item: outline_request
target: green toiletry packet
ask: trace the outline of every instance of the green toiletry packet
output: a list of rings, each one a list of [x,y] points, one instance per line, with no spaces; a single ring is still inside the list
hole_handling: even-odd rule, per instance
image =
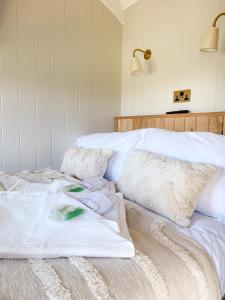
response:
[[[68,185],[70,186],[65,186],[63,189],[64,192],[77,193],[79,193],[85,190],[83,187],[75,185]]]
[[[50,218],[51,220],[60,222],[73,220],[75,218],[85,213],[85,209],[84,208],[76,207],[69,205],[63,205],[65,206],[58,207],[58,208],[53,210],[50,214]]]

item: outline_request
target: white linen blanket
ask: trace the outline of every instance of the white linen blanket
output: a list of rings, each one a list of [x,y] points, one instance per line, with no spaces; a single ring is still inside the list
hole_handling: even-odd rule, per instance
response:
[[[41,179],[41,172],[39,180],[37,173],[35,177],[35,183],[27,181],[30,179],[27,172],[22,175],[10,176],[2,174],[0,177],[0,182],[3,188],[9,190],[0,192],[0,225],[3,230],[0,231],[0,258],[50,258],[76,256],[97,257],[134,257],[134,247],[127,228],[125,213],[125,208],[123,199],[111,189],[111,185],[103,181],[96,179],[91,180],[96,184],[91,186],[93,192],[87,189],[79,193],[63,193],[61,188],[72,183],[67,179],[59,176],[52,182],[44,183],[36,182]],[[69,221],[65,221],[59,222],[51,219],[51,211],[65,205],[70,205],[74,207],[85,208],[85,213]],[[101,207],[96,207],[97,213],[82,203],[89,203],[100,204]],[[111,207],[104,207],[103,199],[109,205],[111,202]],[[90,187],[90,181],[82,184]],[[23,178],[26,173],[27,178]],[[34,179],[33,174],[30,178]],[[75,182],[81,184],[82,182]]]

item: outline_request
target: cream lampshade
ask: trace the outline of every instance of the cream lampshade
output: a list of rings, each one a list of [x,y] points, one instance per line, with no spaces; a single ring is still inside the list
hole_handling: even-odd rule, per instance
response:
[[[144,54],[144,58],[145,60],[149,60],[151,57],[151,51],[150,49],[144,50],[139,49],[135,49],[133,52],[133,57],[131,63],[131,75],[136,75],[136,76],[141,74],[143,70],[142,67],[142,66],[138,57],[136,57],[136,52],[142,52]]]
[[[215,25],[217,25],[217,22],[221,16],[225,16],[225,12],[221,12],[223,13],[218,14],[215,19],[212,26],[213,27],[209,27],[208,31],[202,44],[200,50],[204,52],[214,52],[218,50],[219,32],[219,28]]]
[[[136,76],[141,74],[143,70],[139,59],[138,57],[134,57],[132,58],[131,67],[131,73],[132,75],[136,75]]]
[[[214,52],[218,50],[219,32],[219,28],[217,27],[209,27],[208,31],[202,44],[200,50],[204,52]]]

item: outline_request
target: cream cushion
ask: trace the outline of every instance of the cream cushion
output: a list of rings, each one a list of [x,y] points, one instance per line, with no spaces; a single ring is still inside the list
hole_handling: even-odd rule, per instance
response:
[[[117,181],[121,175],[125,162],[129,156],[140,142],[142,137],[141,130],[131,130],[133,131],[125,132],[101,133],[97,133],[84,136],[77,139],[76,144],[79,147],[90,148],[94,148],[94,149],[98,148],[111,149],[115,151],[114,154],[109,161],[106,172],[104,177],[111,181]]]
[[[217,134],[206,132],[178,132],[152,128],[142,131],[142,138],[137,147],[139,149],[175,158],[176,159],[188,161],[194,163],[205,163],[217,166],[217,170],[212,178],[208,183],[199,196],[199,198],[196,209],[200,213],[208,216],[225,218],[225,135]]]
[[[113,154],[113,150],[107,149],[91,149],[74,147],[69,149],[68,149],[64,156],[63,162],[61,167],[61,171],[67,174],[75,177],[82,180],[92,177],[103,177],[106,171],[107,167],[108,160],[110,159]]]
[[[143,150],[136,150],[127,160],[121,176],[117,184],[117,189],[124,194],[127,199],[134,201],[151,210],[171,220],[177,224],[185,227],[190,225],[190,219],[197,204],[197,197],[205,185],[215,172],[216,167],[212,165],[186,162],[151,153]]]

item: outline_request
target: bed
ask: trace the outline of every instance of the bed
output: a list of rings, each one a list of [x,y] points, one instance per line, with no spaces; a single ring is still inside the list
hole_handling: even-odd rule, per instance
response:
[[[151,115],[119,116],[114,118],[114,130],[117,132],[124,132],[134,130],[149,128],[156,128],[170,130],[180,132],[188,131],[192,132],[196,131],[201,132],[209,132],[217,134],[225,135],[225,112],[207,112],[203,113],[174,114],[160,115]],[[216,266],[223,287],[223,291],[225,291],[225,274],[223,274],[225,269],[224,243],[225,223],[224,218],[215,220],[214,218],[206,217],[196,213],[193,217],[194,222],[192,228],[182,231],[184,232],[198,242],[208,253]],[[213,230],[214,227],[218,230]],[[223,299],[225,299],[224,295]]]
[[[39,258],[21,259],[1,259],[0,266],[0,299],[28,300],[33,299],[53,299],[60,300],[79,299],[90,300],[94,299],[103,300],[112,299],[125,300],[129,299],[154,300],[177,300],[181,299],[204,300],[208,299],[212,300],[221,299],[225,291],[225,277],[223,265],[225,261],[224,253],[225,245],[220,241],[225,241],[225,230],[224,219],[220,220],[195,214],[192,217],[192,226],[188,229],[182,229],[160,216],[131,201],[125,200],[127,222],[130,234],[135,246],[136,252],[135,256],[130,258],[92,258],[72,256],[68,258],[44,259]],[[144,116],[122,117],[115,117],[115,131],[122,132],[153,127],[181,131],[205,131],[220,134],[225,134],[225,113],[201,113],[203,114]]]

